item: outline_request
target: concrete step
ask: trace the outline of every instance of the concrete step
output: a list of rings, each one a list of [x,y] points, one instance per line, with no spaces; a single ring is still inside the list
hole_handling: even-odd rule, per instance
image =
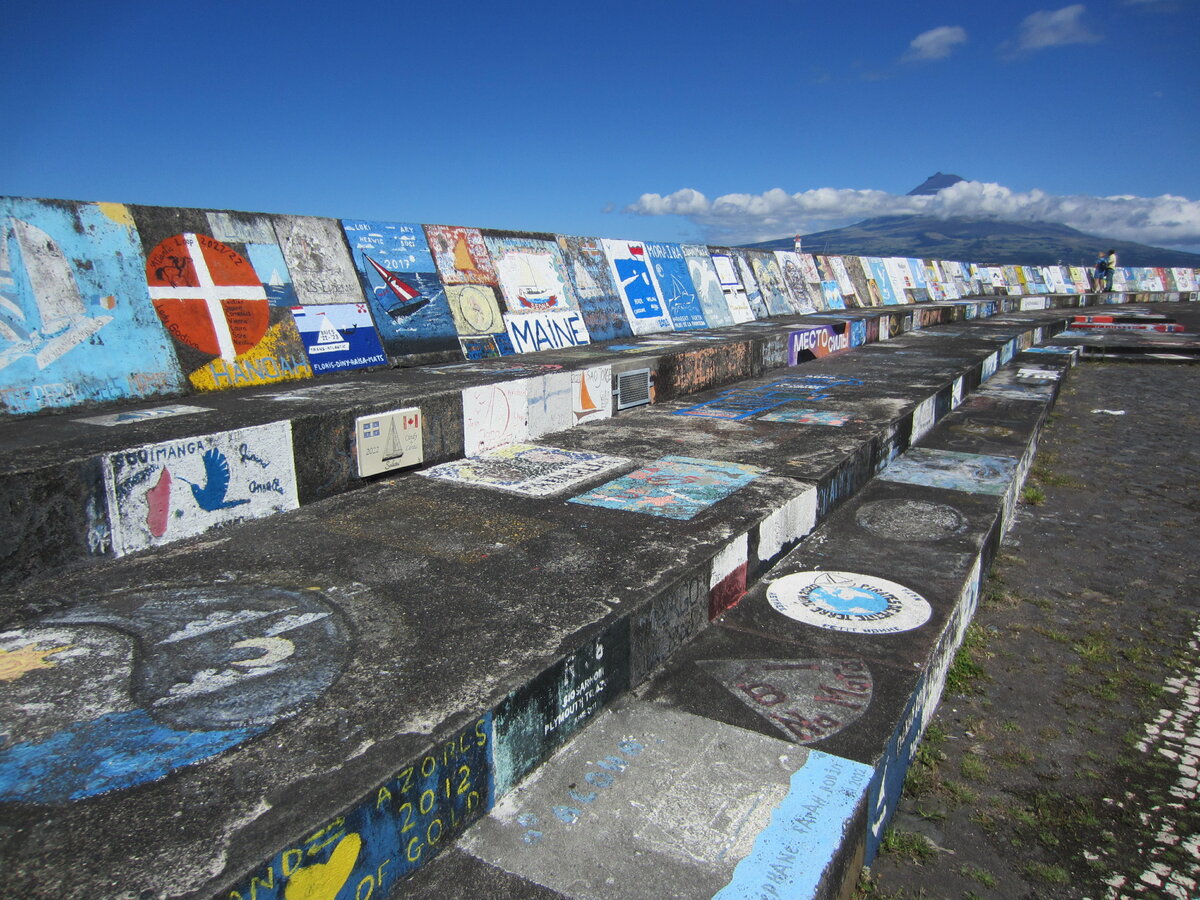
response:
[[[862,865],[874,857],[926,725],[937,707],[949,669],[978,602],[980,585],[1012,516],[1046,414],[1073,353],[1021,354],[829,517],[737,604],[674,656],[644,684],[612,707],[466,832],[453,849],[403,885],[397,896],[496,896],[593,898],[706,897],[848,897]]]
[[[731,607],[762,573],[1014,354],[1059,325],[1061,313],[1045,311],[933,327],[738,385],[669,400],[595,426],[547,434],[534,451],[513,449],[437,472],[399,474],[265,518],[236,523],[96,565],[73,565],[25,578],[4,595],[7,733],[0,754],[0,783],[5,811],[3,897],[218,897],[379,896],[410,890],[404,881],[588,723],[704,630],[711,615]],[[696,364],[669,384],[701,384],[725,364]],[[789,340],[772,331],[755,352],[776,354]]]

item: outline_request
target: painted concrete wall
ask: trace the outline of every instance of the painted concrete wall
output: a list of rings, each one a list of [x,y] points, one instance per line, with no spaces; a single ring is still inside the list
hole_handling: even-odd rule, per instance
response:
[[[961,262],[845,257],[478,229],[469,227],[0,197],[0,414],[14,415],[311,379],[352,369],[508,356],[667,332],[715,328],[772,317],[1002,293],[1016,295],[1086,292],[1087,271],[1062,267],[985,267]],[[1127,291],[1195,291],[1196,270],[1118,269],[1114,287]]]

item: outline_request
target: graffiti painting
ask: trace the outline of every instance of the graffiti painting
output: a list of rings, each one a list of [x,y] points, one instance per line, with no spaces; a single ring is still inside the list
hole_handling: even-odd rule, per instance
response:
[[[860,658],[836,659],[788,659],[710,660],[697,661],[697,665],[786,739],[804,745],[816,743],[840,732],[862,717],[869,706],[873,695],[873,679],[867,664]]]
[[[536,497],[550,496],[567,492],[589,481],[630,465],[630,460],[587,451],[574,451],[530,444],[513,444],[472,457],[432,467],[419,473],[427,477],[476,485]]]
[[[629,338],[633,335],[618,291],[613,283],[607,257],[599,239],[558,235],[556,241],[560,249],[588,331],[593,341],[608,341]]]
[[[86,204],[6,198],[0,199],[0,411],[25,413],[92,402],[142,398],[181,391],[184,383],[172,346],[147,297],[137,233],[128,208],[117,204]]]
[[[313,374],[289,307],[273,305],[264,278],[270,281],[272,274],[258,271],[250,257],[257,256],[261,264],[274,266],[279,254],[269,250],[273,245],[242,241],[226,243],[214,236],[210,214],[197,210],[131,207],[145,253],[145,279],[155,311],[175,341],[176,353],[194,389],[213,390],[310,378]],[[250,217],[234,235],[265,240],[269,224]],[[216,217],[217,225],[228,228],[228,218]]]
[[[711,256],[707,246],[696,244],[682,244],[680,247],[685,259],[691,279],[706,320],[710,327],[717,328],[735,323],[735,321],[748,321],[752,319],[752,314],[747,305],[742,312],[742,317],[736,320],[726,299]]]
[[[767,251],[752,251],[742,251],[751,268],[752,273],[758,285],[769,314],[773,316],[792,315],[797,311],[792,303],[791,296],[781,270],[773,254]]]
[[[884,480],[1000,496],[1006,493],[1015,475],[1018,460],[1012,458],[924,448],[911,448],[905,455],[894,460],[877,477]]]
[[[528,380],[515,380],[501,383],[467,388],[462,391],[465,454],[471,456],[512,443],[525,441],[529,439]]]
[[[706,328],[708,325],[681,246],[677,244],[646,242],[645,248],[653,274],[668,310],[675,330],[680,331]]]
[[[388,356],[397,361],[407,360],[461,358],[460,333],[421,227],[415,224],[343,220],[342,227],[351,250],[354,265]]]
[[[625,312],[633,333],[637,335],[649,334],[672,330],[672,321],[651,272],[650,264],[644,244],[634,241],[606,240],[602,241],[610,266],[610,273],[623,301]]]
[[[768,589],[768,601],[775,610],[794,621],[830,630],[861,634],[892,634],[911,630],[925,624],[932,614],[932,608],[927,600],[906,587],[881,578],[840,571],[808,571],[786,575],[773,581]]]
[[[424,225],[429,249],[436,264],[436,270],[445,284],[498,284],[498,277],[481,232],[475,228],[440,225]]]
[[[797,312],[804,314],[817,312],[817,306],[809,295],[809,289],[805,281],[799,255],[794,251],[775,251],[774,256],[781,273],[784,285],[790,296],[793,309]]]
[[[114,552],[117,556],[198,534],[215,526],[260,517],[298,507],[298,501],[290,422],[286,421],[128,449],[104,456],[103,466]]]
[[[643,513],[680,520],[688,520],[758,478],[764,471],[757,467],[683,457],[667,456],[624,476],[571,499],[572,503]]]
[[[10,726],[0,741],[0,800],[59,805],[157,780],[176,769],[217,755],[250,739],[320,695],[337,679],[351,648],[350,633],[339,611],[314,590],[296,591],[260,586],[221,585],[201,588],[183,587],[168,592],[134,591],[51,614],[0,635],[0,657],[9,673],[0,700],[3,719]]]
[[[387,365],[389,360],[385,354],[366,303],[299,306],[292,307],[292,312],[309,358],[314,374]]]

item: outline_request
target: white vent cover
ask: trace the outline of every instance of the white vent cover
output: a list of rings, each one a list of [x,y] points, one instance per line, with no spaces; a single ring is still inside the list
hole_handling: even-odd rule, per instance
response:
[[[619,410],[650,403],[650,368],[646,368],[614,374],[614,394],[615,406]]]

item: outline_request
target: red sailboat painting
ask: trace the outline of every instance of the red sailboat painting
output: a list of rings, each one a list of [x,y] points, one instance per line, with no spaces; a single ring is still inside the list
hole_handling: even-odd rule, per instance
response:
[[[399,305],[390,308],[386,311],[394,320],[412,314],[429,303],[429,298],[420,298],[420,292],[402,280],[394,273],[384,267],[364,253],[363,258],[373,267],[385,284],[400,301]]]

